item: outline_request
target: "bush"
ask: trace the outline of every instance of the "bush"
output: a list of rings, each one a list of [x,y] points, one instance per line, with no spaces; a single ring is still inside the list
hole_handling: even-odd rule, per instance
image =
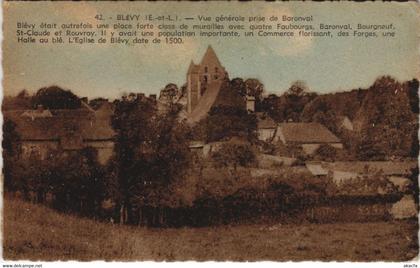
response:
[[[316,160],[333,161],[336,159],[337,155],[337,149],[332,146],[328,144],[323,144],[315,151],[314,156],[314,157]]]
[[[227,143],[220,149],[210,155],[215,162],[217,166],[232,166],[236,169],[237,166],[248,166],[256,163],[256,157],[254,152],[251,146],[247,144],[231,144]]]
[[[209,112],[208,118],[206,120],[206,134],[208,142],[221,140],[227,138],[237,136],[241,137],[245,137],[249,140],[256,140],[256,128],[257,122],[256,118],[254,114],[248,114],[246,110],[241,108],[226,106],[214,106]]]

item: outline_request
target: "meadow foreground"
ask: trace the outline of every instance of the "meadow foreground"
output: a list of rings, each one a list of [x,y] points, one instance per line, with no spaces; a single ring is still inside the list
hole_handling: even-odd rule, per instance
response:
[[[356,261],[398,261],[409,260],[418,255],[417,228],[416,221],[404,221],[359,223],[283,225],[279,224],[235,225],[200,228],[182,228],[154,229],[115,225],[58,213],[50,209],[18,200],[5,198],[4,203],[3,258],[7,260],[118,260],[164,260],[168,261],[183,260],[222,260],[245,261],[270,260],[285,261],[289,260],[298,261],[308,260],[337,261],[349,260]]]

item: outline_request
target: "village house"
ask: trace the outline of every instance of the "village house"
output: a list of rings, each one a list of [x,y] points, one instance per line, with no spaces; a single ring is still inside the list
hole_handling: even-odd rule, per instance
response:
[[[261,113],[256,113],[257,121],[257,125],[258,139],[262,141],[269,142],[271,142],[274,138],[276,134],[278,124],[268,115]]]
[[[303,151],[307,154],[312,154],[322,145],[329,145],[333,147],[338,149],[342,149],[343,145],[338,137],[337,137],[325,127],[318,123],[280,123],[277,128],[276,136],[273,141],[281,141],[284,145],[289,146],[289,145],[301,147]]]
[[[47,110],[19,110],[5,111],[4,116],[6,120],[11,120],[15,125],[15,130],[19,136],[20,144],[20,158],[27,159],[34,157],[41,159],[45,159],[50,151],[62,150],[63,151],[74,151],[89,147],[97,149],[98,155],[98,160],[101,164],[105,164],[109,160],[113,153],[114,141],[114,131],[111,126],[111,116],[113,112],[112,105],[105,101],[96,111],[83,102],[81,109]]]

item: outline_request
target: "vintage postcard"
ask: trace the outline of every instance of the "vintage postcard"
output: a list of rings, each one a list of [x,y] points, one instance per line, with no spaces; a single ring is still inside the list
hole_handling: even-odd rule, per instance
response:
[[[419,253],[418,230],[419,187],[418,183],[420,44],[420,5],[415,2],[63,2],[5,2],[3,6],[3,40],[2,44],[3,94],[2,108],[3,204],[2,252],[4,261],[94,261],[286,261],[415,262]]]

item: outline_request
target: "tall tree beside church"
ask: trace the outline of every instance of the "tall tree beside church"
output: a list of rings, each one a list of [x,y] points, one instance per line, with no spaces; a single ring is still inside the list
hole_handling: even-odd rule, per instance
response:
[[[116,168],[113,172],[108,183],[114,189],[109,189],[112,193],[112,198],[118,204],[121,223],[137,223],[143,217],[141,212],[143,205],[156,208],[153,213],[160,214],[159,208],[165,205],[168,200],[168,188],[172,181],[182,170],[187,160],[188,146],[185,137],[185,129],[177,119],[177,111],[172,110],[166,115],[157,115],[155,102],[146,98],[124,98],[116,103],[115,114],[112,121],[113,126],[117,133],[116,137],[115,156],[114,162]],[[153,218],[158,218],[153,214]]]
[[[139,163],[141,161],[142,156],[141,152],[150,144],[150,139],[148,135],[149,130],[152,124],[151,120],[155,113],[155,108],[150,100],[141,98],[133,98],[123,97],[122,99],[115,102],[115,111],[112,120],[112,125],[116,132],[115,157],[115,170],[111,173],[115,176],[110,176],[109,186],[114,186],[109,190],[113,195],[111,197],[117,205],[119,210],[120,218],[121,223],[129,222],[132,217],[131,212],[133,204],[132,200],[137,187],[146,180],[138,175]]]
[[[179,90],[177,85],[172,83],[170,83],[166,85],[164,89],[163,88],[160,92],[159,100],[160,100],[169,104],[173,104],[177,101],[181,94],[180,90]]]

